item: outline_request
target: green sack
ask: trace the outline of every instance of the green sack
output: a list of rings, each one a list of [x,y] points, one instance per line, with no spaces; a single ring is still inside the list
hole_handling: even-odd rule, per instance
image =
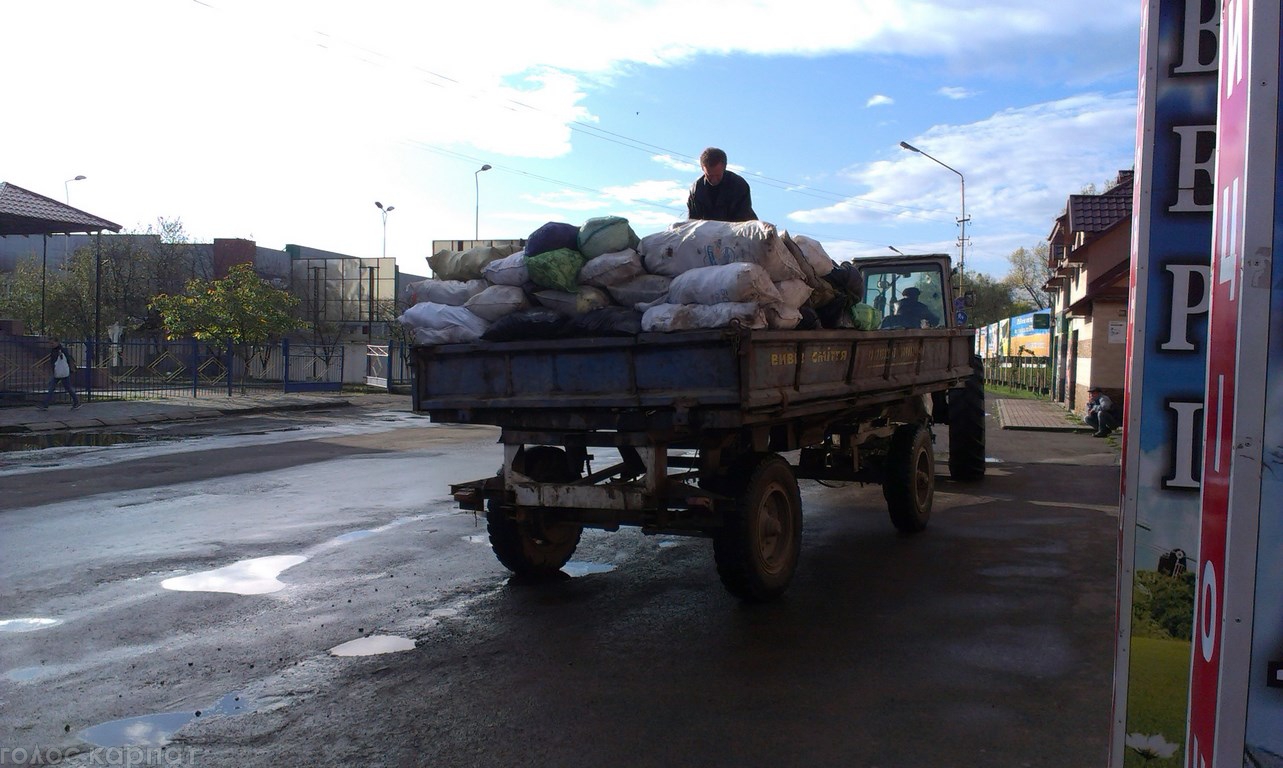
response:
[[[526,265],[531,281],[540,287],[572,292],[578,292],[578,274],[587,260],[580,252],[567,248],[560,248],[548,252],[526,257]]]
[[[586,258],[591,259],[604,254],[617,252],[630,248],[636,249],[641,241],[631,227],[627,219],[615,215],[590,219],[580,228],[577,239],[578,249]]]
[[[880,319],[879,314],[873,306],[863,303],[858,303],[851,308],[851,312],[853,323],[855,328],[861,330],[875,330],[879,328],[880,324]]]

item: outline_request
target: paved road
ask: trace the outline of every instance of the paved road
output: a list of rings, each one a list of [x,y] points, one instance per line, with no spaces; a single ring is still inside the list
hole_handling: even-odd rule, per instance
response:
[[[392,409],[358,408],[340,412],[226,420],[201,426],[199,438],[4,456],[0,477],[0,632],[0,764],[98,749],[63,761],[73,766],[132,756],[159,765],[615,766],[619,765],[1080,766],[1104,764],[1110,702],[1117,483],[1117,453],[1090,436],[1003,431],[990,424],[990,474],[983,484],[962,487],[941,479],[931,530],[911,539],[894,534],[877,487],[802,485],[806,522],[801,570],[785,599],[767,606],[742,606],[720,589],[707,540],[589,531],[561,583],[515,584],[487,551],[483,524],[449,503],[447,484],[492,473],[501,458],[491,429],[443,427]],[[331,649],[379,641],[414,649],[366,656],[337,656]]]

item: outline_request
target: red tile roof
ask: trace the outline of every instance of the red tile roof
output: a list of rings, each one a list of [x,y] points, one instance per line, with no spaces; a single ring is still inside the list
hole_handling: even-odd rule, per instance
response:
[[[1070,195],[1068,207],[1068,231],[1096,234],[1106,231],[1124,219],[1130,219],[1132,211],[1133,189],[1134,174],[1131,170],[1120,172],[1115,184],[1101,194],[1085,195]]]
[[[70,234],[95,232],[106,230],[119,233],[121,226],[7,182],[0,182],[0,236],[17,235]]]

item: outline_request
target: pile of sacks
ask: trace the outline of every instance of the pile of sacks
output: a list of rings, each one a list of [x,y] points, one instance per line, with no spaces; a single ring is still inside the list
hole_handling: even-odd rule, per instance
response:
[[[848,290],[849,267],[837,267],[817,240],[791,235],[763,221],[732,223],[696,220],[675,222],[667,230],[639,238],[624,217],[592,218],[581,226],[554,221],[543,225],[528,237],[524,248],[480,247],[461,252],[441,251],[428,258],[435,278],[408,285],[401,300],[410,307],[398,320],[412,330],[417,345],[583,336],[615,336],[732,326],[783,329],[850,326],[850,306],[859,297]]]

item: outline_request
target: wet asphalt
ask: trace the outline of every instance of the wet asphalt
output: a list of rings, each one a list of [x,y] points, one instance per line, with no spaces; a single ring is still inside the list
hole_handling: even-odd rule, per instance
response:
[[[1110,712],[1118,470],[1116,448],[1083,434],[1002,431],[989,421],[989,476],[980,484],[960,485],[940,476],[931,527],[913,538],[894,532],[878,487],[802,485],[805,525],[801,568],[785,599],[762,607],[740,604],[721,590],[706,539],[589,531],[561,581],[515,584],[488,551],[482,522],[452,506],[447,485],[493,473],[502,457],[493,429],[442,426],[384,406],[203,423],[189,440],[181,427],[166,427],[164,439],[6,454],[0,476],[0,765],[56,756],[66,765],[104,763],[114,749],[173,765],[608,766],[1083,766],[1104,764]],[[944,475],[948,436],[938,429],[937,460]]]

